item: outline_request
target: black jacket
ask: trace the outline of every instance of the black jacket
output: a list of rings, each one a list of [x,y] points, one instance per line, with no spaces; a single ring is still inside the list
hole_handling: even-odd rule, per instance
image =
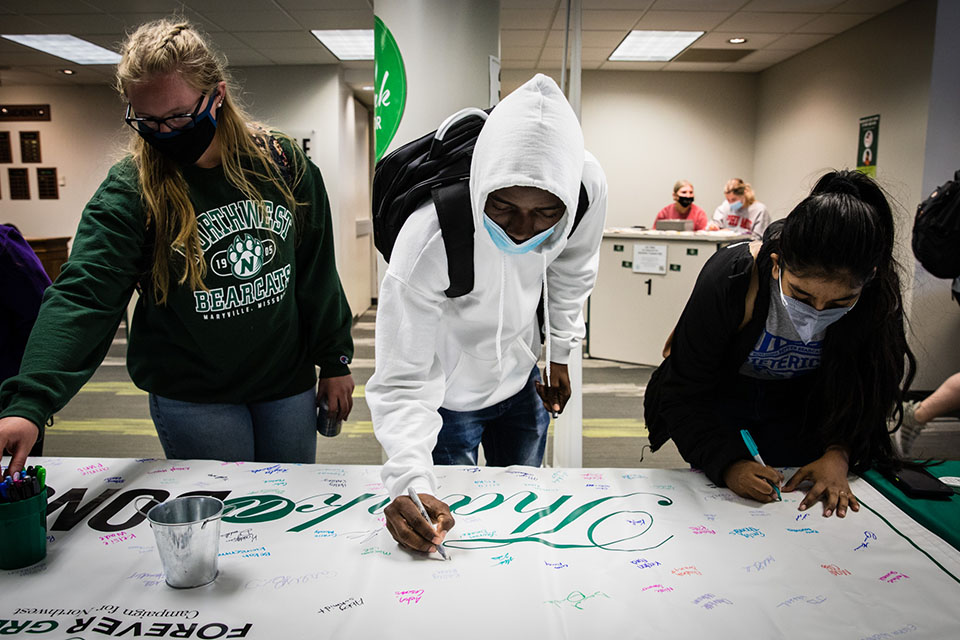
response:
[[[670,355],[654,373],[647,387],[644,403],[646,423],[653,452],[672,438],[686,461],[705,472],[712,482],[723,485],[722,473],[733,461],[751,458],[737,428],[731,427],[737,416],[718,416],[718,407],[725,394],[737,381],[746,378],[737,372],[763,332],[769,308],[771,261],[762,251],[757,261],[759,285],[751,319],[741,330],[745,301],[755,261],[748,242],[722,248],[706,262],[675,328]],[[807,387],[815,373],[798,380],[746,383],[777,387],[781,391],[799,384]],[[765,461],[771,465],[771,459],[784,457],[761,446]],[[784,448],[795,445],[784,442]]]

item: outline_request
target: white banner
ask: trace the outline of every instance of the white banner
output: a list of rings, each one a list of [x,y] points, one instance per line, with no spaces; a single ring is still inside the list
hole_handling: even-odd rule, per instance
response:
[[[36,458],[49,470],[48,557],[32,567],[0,573],[0,636],[85,639],[102,638],[525,638],[695,637],[726,638],[957,638],[960,554],[912,522],[862,480],[851,485],[866,506],[843,519],[822,517],[819,505],[806,514],[796,511],[802,493],[785,494],[783,503],[760,505],[711,485],[701,473],[687,470],[440,468],[440,497],[450,504],[458,522],[446,540],[451,561],[402,551],[383,526],[387,498],[375,467],[114,459]],[[132,502],[144,494],[160,500],[196,492],[216,495],[234,508],[221,525],[219,576],[211,585],[176,591],[165,584],[152,530]]]

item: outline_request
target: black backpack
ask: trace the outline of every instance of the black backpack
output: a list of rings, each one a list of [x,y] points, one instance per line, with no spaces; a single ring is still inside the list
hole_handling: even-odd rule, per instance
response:
[[[960,169],[954,174],[954,179],[937,188],[931,195],[918,206],[913,228],[912,245],[914,255],[926,270],[936,277],[950,279],[960,277]]]
[[[375,246],[388,263],[396,240],[406,219],[430,197],[436,208],[447,259],[450,285],[445,292],[447,297],[454,298],[468,294],[474,287],[473,243],[474,225],[469,190],[469,175],[474,146],[486,118],[492,108],[485,111],[469,107],[447,118],[438,130],[425,135],[395,150],[377,163],[373,180],[372,201]],[[589,204],[586,190],[581,183],[578,206],[571,232],[575,231]]]

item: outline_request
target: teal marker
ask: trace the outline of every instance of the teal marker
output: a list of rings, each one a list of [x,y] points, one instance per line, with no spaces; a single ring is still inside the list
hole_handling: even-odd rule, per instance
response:
[[[767,466],[762,459],[760,455],[756,444],[748,430],[742,429],[740,432],[743,440],[754,460],[765,467]],[[777,493],[778,499],[782,501],[782,496],[779,487],[771,481],[769,479],[768,481]]]

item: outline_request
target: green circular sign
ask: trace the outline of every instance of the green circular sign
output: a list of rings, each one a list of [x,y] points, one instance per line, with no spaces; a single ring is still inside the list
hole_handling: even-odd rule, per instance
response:
[[[375,96],[374,125],[376,160],[380,159],[396,134],[403,115],[406,96],[406,75],[400,50],[392,34],[380,19],[375,16]]]

